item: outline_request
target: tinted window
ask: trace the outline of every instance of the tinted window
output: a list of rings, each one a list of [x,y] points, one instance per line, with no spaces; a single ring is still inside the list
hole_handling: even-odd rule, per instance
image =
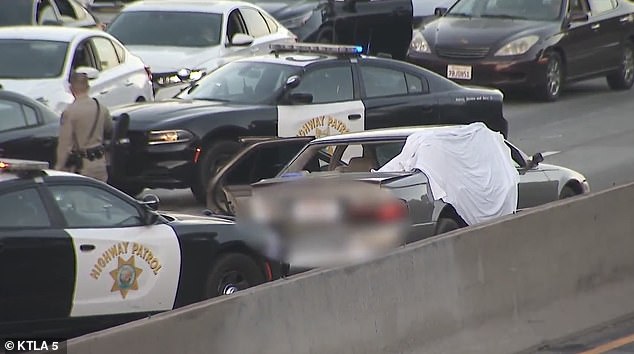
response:
[[[420,78],[410,74],[405,74],[406,81],[407,85],[407,89],[409,94],[416,94],[425,92],[429,92],[427,86],[423,84],[423,80],[420,79]]]
[[[352,72],[350,66],[344,66],[323,68],[310,71],[303,76],[299,85],[293,92],[300,93],[305,93],[312,94],[313,98],[313,103],[327,103],[352,100],[354,98]]]
[[[63,20],[68,21],[75,21],[78,17],[75,11],[75,10],[71,4],[68,0],[54,0],[55,4],[56,4],[61,15]]]
[[[101,37],[96,37],[92,39],[93,43],[97,52],[98,60],[101,66],[101,70],[106,70],[111,68],[119,64],[119,60],[117,54],[113,45],[111,41],[105,38]]]
[[[403,72],[395,70],[369,66],[361,66],[361,72],[364,86],[367,97],[380,97],[398,95],[406,95],[408,92],[408,86]]]
[[[250,104],[265,102],[269,101],[279,93],[288,77],[298,71],[295,67],[277,64],[250,62],[233,62],[223,66],[207,75],[189,92],[185,91],[178,97],[191,99],[214,100]]]
[[[26,124],[30,126],[37,125],[37,114],[35,110],[31,107],[23,105],[22,108],[25,116]]]
[[[454,5],[447,14],[447,16],[465,16],[476,17],[509,18],[548,21],[553,21],[559,19],[562,7],[562,0],[461,0]]]
[[[29,188],[20,191],[12,192],[0,195],[0,228],[38,228],[51,226],[49,218],[43,203],[37,191],[33,188]]]
[[[615,8],[615,3],[611,0],[589,0],[589,2],[592,14],[595,15],[605,12],[609,11]]]
[[[53,78],[61,76],[64,64],[68,44],[64,42],[35,40],[4,39],[0,39],[0,53],[11,53],[11,55],[0,55],[0,78],[32,79],[43,78]]]
[[[12,101],[4,100],[0,100],[0,132],[6,131],[14,129],[26,127],[27,125],[27,118],[24,113],[20,104]]]
[[[54,11],[53,5],[47,0],[43,0],[38,4],[37,8],[37,12],[36,16],[38,24],[43,24],[47,21],[51,21],[55,22],[59,20],[58,19]]]
[[[138,226],[142,225],[140,214],[134,206],[116,196],[98,188],[87,186],[71,185],[73,186],[49,186],[49,187],[67,223],[68,227],[75,228],[84,228],[121,227]]]
[[[0,26],[33,25],[33,5],[30,1],[18,0],[2,0],[0,3]]]
[[[222,18],[221,14],[185,12],[150,11],[123,12],[116,18],[108,28],[108,32],[113,35],[125,45],[144,45],[190,47],[205,47],[218,45],[220,41]]]
[[[256,38],[259,37],[264,36],[269,34],[269,30],[267,25],[264,19],[259,12],[253,9],[244,8],[240,10],[242,16],[246,23],[247,29],[250,35]]]
[[[126,62],[125,61],[125,51],[123,47],[118,44],[114,42],[113,43],[114,47],[118,57],[120,63]]]

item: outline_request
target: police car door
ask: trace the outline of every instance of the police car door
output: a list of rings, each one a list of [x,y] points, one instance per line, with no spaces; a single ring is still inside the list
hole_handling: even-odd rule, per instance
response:
[[[295,82],[287,82],[288,89],[278,105],[278,136],[282,137],[303,136],[311,136],[320,137],[350,132],[363,131],[365,127],[365,107],[355,91],[351,64],[349,59],[343,59],[330,61],[323,65],[307,67],[302,77],[291,77],[289,81],[299,80],[299,85]],[[308,54],[308,56],[314,58],[315,54]],[[298,56],[297,60],[307,60]]]
[[[71,236],[76,259],[75,285],[73,301],[70,315],[71,317],[171,310],[174,303],[180,274],[180,247],[175,233],[171,227],[165,224],[145,225],[143,208],[133,200],[117,193],[104,185],[89,180],[80,185],[75,178],[73,182],[48,182],[48,187],[66,222],[66,232]]]

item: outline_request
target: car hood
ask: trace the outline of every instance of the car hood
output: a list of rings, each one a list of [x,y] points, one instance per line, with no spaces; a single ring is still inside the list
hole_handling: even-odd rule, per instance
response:
[[[0,78],[0,84],[4,90],[14,91],[41,102],[56,113],[61,114],[65,107],[73,101],[72,95],[63,86],[62,79],[58,78],[54,79],[4,79]]]
[[[424,36],[431,46],[456,47],[490,47],[503,44],[512,37],[518,37],[530,34],[548,31],[557,29],[558,23],[537,21],[483,18],[442,17],[430,22],[424,26],[423,31]]]
[[[349,181],[351,180],[360,181],[376,184],[383,184],[389,182],[412,175],[414,172],[353,172],[349,173],[331,172],[316,172],[305,175],[297,174],[289,174],[282,177],[278,177],[262,180],[254,184],[253,187],[262,187],[264,186],[301,180],[305,181],[313,179],[335,179]]]
[[[259,106],[249,106],[228,104],[222,102],[198,100],[170,99],[170,100],[142,102],[119,106],[111,109],[111,115],[114,117],[125,113],[130,116],[130,130],[145,129],[157,123],[166,124],[175,123],[181,120],[189,118],[193,116],[214,114],[239,110],[256,108]]]
[[[198,69],[207,69],[207,67],[201,67],[201,65],[207,65],[208,61],[218,58],[220,54],[220,46],[205,48],[179,47],[167,46],[148,46],[132,45],[127,47],[133,54],[141,58],[144,63],[149,66],[152,72],[157,73],[161,73],[174,72],[184,68],[193,70]]]

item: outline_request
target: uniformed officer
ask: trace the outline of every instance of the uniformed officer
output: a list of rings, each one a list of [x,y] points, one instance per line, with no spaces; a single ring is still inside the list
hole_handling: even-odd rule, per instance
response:
[[[68,106],[62,114],[58,141],[56,169],[64,171],[74,172],[106,182],[108,178],[105,146],[104,145],[104,138],[110,136],[112,132],[112,118],[107,108],[88,95],[89,89],[88,77],[82,73],[72,73],[69,80],[71,92],[75,98],[74,102]]]

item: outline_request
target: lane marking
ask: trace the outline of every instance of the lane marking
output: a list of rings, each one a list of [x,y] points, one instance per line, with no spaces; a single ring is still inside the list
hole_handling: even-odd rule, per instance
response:
[[[582,352],[577,354],[602,354],[614,349],[619,348],[626,345],[634,342],[634,333],[629,335],[612,341],[599,346],[587,351]]]

